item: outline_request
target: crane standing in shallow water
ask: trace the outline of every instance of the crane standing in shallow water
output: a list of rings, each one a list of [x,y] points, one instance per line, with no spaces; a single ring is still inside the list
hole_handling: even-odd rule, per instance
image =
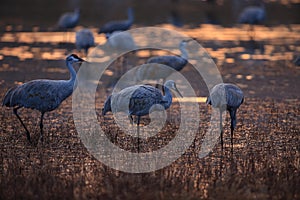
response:
[[[75,44],[78,51],[81,51],[79,50],[84,49],[86,56],[88,55],[88,49],[96,44],[94,42],[94,37],[92,31],[86,28],[85,28],[76,32],[76,35],[75,40],[76,40]]]
[[[220,113],[221,145],[223,151],[223,129],[222,118],[222,114],[225,110],[229,111],[230,116],[231,120],[231,146],[233,151],[233,132],[236,125],[236,114],[237,110],[243,102],[244,100],[244,96],[242,90],[237,86],[233,84],[226,83],[222,83],[215,86],[211,89],[210,95],[207,99],[206,103],[211,105],[215,108],[219,108]]]
[[[249,6],[243,9],[238,18],[238,23],[245,24],[249,24],[249,30],[247,31],[254,31],[254,29],[253,25],[260,24],[262,24],[265,19],[266,14],[265,7],[262,1],[259,6]]]
[[[148,85],[137,85],[125,88],[119,92],[109,96],[105,102],[102,112],[103,117],[108,111],[115,112],[126,112],[131,122],[133,121],[132,116],[133,115],[137,116],[137,122],[138,144],[138,152],[139,150],[139,130],[140,120],[141,116],[148,115],[152,106],[158,104],[163,105],[164,109],[168,109],[172,102],[172,94],[170,90],[175,91],[181,98],[182,96],[178,90],[174,81],[169,79],[164,85],[165,96],[163,96],[160,90],[152,86]]]
[[[105,34],[107,38],[114,32],[117,31],[124,31],[128,30],[131,26],[134,20],[133,8],[128,8],[127,12],[128,18],[127,20],[113,21],[108,22],[101,27],[98,33],[100,34],[103,33]]]
[[[78,24],[80,15],[80,10],[81,9],[77,8],[73,11],[75,12],[69,12],[65,13],[59,18],[58,25],[59,28],[66,29],[73,28]]]
[[[58,22],[57,25],[59,29],[65,30],[74,28],[78,24],[80,16],[80,10],[81,9],[77,8],[73,11],[75,12],[69,12],[65,13],[60,17]],[[69,39],[67,34],[67,40]],[[67,33],[68,35],[68,32]],[[65,38],[64,39],[65,41]]]
[[[23,84],[15,87],[8,90],[3,100],[2,106],[13,107],[13,111],[25,129],[28,141],[31,143],[30,133],[21,119],[17,112],[21,107],[29,108],[37,110],[41,112],[40,129],[40,138],[43,142],[43,118],[45,113],[56,109],[61,103],[63,101],[72,94],[74,85],[76,78],[76,72],[73,67],[73,63],[83,62],[84,60],[80,58],[77,55],[73,54],[66,57],[66,64],[70,72],[70,76],[71,76],[69,80],[49,80],[43,79],[30,81]]]

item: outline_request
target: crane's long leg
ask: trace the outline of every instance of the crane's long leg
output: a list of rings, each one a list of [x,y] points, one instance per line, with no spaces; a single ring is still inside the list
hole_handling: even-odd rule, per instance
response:
[[[234,129],[235,128],[231,127],[231,153],[233,153],[233,133]]]
[[[161,87],[162,93],[165,95],[164,83],[166,82],[166,78],[163,78],[163,81]]]
[[[128,119],[129,119],[131,125],[133,125],[133,119],[132,115],[128,115]]]
[[[17,107],[13,109],[14,114],[15,114],[21,123],[24,128],[25,129],[27,138],[30,143],[31,143],[30,133],[29,132],[25,125],[20,117],[17,112],[18,109],[22,107]]]
[[[233,134],[235,126],[236,120],[236,111],[235,109],[231,109],[230,111],[231,123],[231,150],[233,153]]]
[[[221,148],[223,152],[223,131],[222,118],[222,111],[220,111],[220,128],[221,142]]]
[[[254,40],[255,38],[255,34],[254,25],[252,24],[249,25],[248,34],[250,38],[250,40]]]
[[[233,150],[233,134],[234,128],[231,124],[231,146]]]
[[[40,126],[40,139],[42,143],[43,141],[43,122],[44,112],[41,113]]]
[[[140,126],[139,128],[140,122],[140,116],[138,116],[137,121],[137,128],[138,142],[138,152],[139,152],[140,138],[139,139]]]
[[[234,127],[233,120],[231,120],[231,150],[233,153],[233,137]]]

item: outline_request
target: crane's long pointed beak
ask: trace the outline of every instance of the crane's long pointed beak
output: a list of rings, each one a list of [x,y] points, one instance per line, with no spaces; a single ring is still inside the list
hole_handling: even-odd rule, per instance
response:
[[[178,92],[178,94],[182,99],[183,97],[183,96],[176,87],[175,90],[177,94]]]
[[[193,38],[191,38],[183,41],[188,42],[189,42],[197,39]]]
[[[84,63],[89,64],[89,62],[83,59],[81,59],[77,62],[81,64]]]

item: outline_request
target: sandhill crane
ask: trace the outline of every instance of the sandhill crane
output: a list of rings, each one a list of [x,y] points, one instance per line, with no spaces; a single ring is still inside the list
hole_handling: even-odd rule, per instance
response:
[[[131,50],[135,48],[136,48],[136,46],[132,36],[129,32],[125,31],[115,31],[107,37],[107,41],[106,44],[110,46],[109,47],[119,50]]]
[[[188,54],[186,48],[187,43],[194,39],[190,39],[188,40],[184,40],[180,42],[179,47],[181,54],[180,56],[166,55],[168,56],[157,56],[149,58],[146,63],[148,64],[152,63],[156,63],[161,65],[165,65],[177,71],[178,71],[182,70],[185,65],[187,64],[188,60]],[[146,78],[156,79],[157,80],[162,78],[164,83],[167,77],[174,71],[172,70],[159,70],[160,68],[154,66],[152,67],[145,68],[145,67],[138,69],[143,71],[137,72],[137,76],[136,79],[138,80],[142,80]],[[151,74],[156,75],[153,77],[151,77]],[[142,77],[137,77],[140,76]]]
[[[240,23],[245,24],[250,24],[249,31],[253,31],[253,25],[258,24],[262,24],[265,19],[265,17],[266,13],[264,4],[261,1],[260,6],[249,6],[243,9],[239,16],[238,21]]]
[[[225,110],[229,111],[230,116],[231,120],[231,146],[233,150],[233,132],[236,125],[236,114],[237,110],[243,102],[244,100],[244,96],[242,90],[237,86],[233,84],[227,83],[220,83],[222,84],[218,84],[211,89],[209,97],[207,99],[206,103],[212,105],[214,108],[218,108],[220,112],[220,123],[221,141],[222,151],[223,149],[223,131],[222,118],[222,114]]]
[[[293,61],[295,65],[300,66],[300,56],[297,56],[295,60]]]
[[[65,13],[59,18],[58,25],[59,28],[66,29],[73,28],[78,24],[80,15],[80,10],[81,9],[77,8],[73,11],[75,12],[69,12]]]
[[[124,31],[128,30],[131,26],[133,22],[134,18],[133,10],[132,8],[128,8],[127,12],[128,18],[127,20],[113,21],[108,22],[101,27],[98,33],[100,34],[103,33],[107,36],[105,37],[109,37],[109,35],[116,31]]]
[[[180,27],[179,28],[183,26],[184,25],[181,18],[178,13],[177,11],[173,10],[170,12],[169,20],[168,21],[173,25],[176,27]]]
[[[75,44],[78,51],[81,51],[79,50],[84,49],[86,56],[88,53],[88,49],[96,44],[94,42],[94,37],[92,31],[86,28],[85,28],[76,32],[76,40]]]
[[[28,141],[31,143],[30,133],[21,119],[17,112],[21,107],[28,108],[37,110],[41,112],[40,129],[40,138],[43,142],[43,118],[45,113],[56,109],[61,103],[63,101],[72,94],[74,85],[76,78],[76,72],[73,67],[72,64],[85,61],[74,54],[70,54],[66,59],[66,64],[69,70],[70,74],[70,80],[49,80],[43,79],[30,81],[18,86],[12,88],[8,90],[3,100],[2,106],[13,107],[13,111],[25,129]]]
[[[133,119],[132,118],[133,115],[137,116],[137,123],[138,145],[138,151],[139,149],[139,133],[140,117],[149,114],[151,107],[157,104],[163,105],[164,109],[168,109],[172,102],[172,94],[170,89],[174,91],[181,97],[183,97],[178,90],[174,81],[173,80],[169,80],[165,82],[164,87],[165,95],[163,96],[160,90],[152,86],[148,85],[137,85],[125,88],[117,93],[110,95],[105,102],[102,111],[103,116],[110,111],[114,113],[117,112],[127,112],[128,117],[132,123]]]

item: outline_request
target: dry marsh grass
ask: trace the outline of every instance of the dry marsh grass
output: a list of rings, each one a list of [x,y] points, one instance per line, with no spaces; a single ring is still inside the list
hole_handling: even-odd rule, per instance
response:
[[[1,118],[0,193],[0,199],[114,199],[236,199],[299,199],[300,178],[299,131],[299,103],[295,101],[277,101],[270,99],[264,99],[248,98],[239,111],[237,128],[234,138],[234,153],[230,154],[229,123],[226,124],[225,140],[226,148],[222,154],[219,143],[207,157],[198,159],[202,139],[208,125],[208,117],[206,113],[201,116],[200,127],[194,142],[183,156],[169,166],[151,173],[137,174],[126,173],[109,168],[98,161],[89,154],[77,135],[71,115],[70,98],[55,112],[47,114],[45,122],[45,142],[32,145],[28,144],[21,126],[9,110],[3,108]],[[38,113],[22,111],[22,116],[26,121],[33,135],[33,140],[38,140],[39,131],[36,120],[31,117],[39,117]],[[117,139],[116,145],[132,146],[134,141],[127,140],[121,141],[125,136],[120,133]],[[165,128],[166,133],[176,131],[176,125],[168,124]],[[114,140],[113,130],[117,128],[115,124],[111,123],[111,127],[107,133]],[[146,149],[152,146],[148,144],[141,147]],[[200,105],[201,110],[207,105]]]

